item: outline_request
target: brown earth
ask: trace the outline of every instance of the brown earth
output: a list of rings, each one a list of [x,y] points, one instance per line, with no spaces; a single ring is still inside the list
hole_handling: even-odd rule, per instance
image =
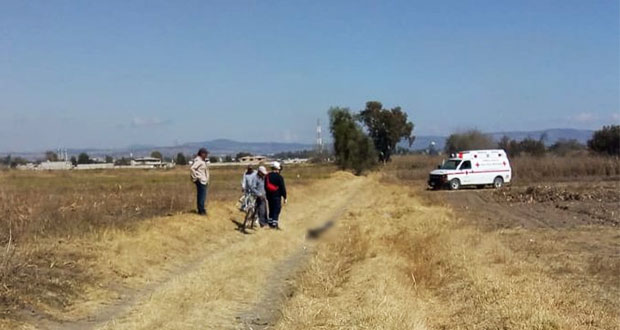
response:
[[[467,213],[477,225],[491,229],[524,227],[522,228],[567,228],[588,225],[598,225],[615,227],[620,225],[620,181],[596,181],[568,183],[564,182],[551,182],[532,185],[518,185],[498,190],[488,189],[465,189],[453,192],[449,191],[425,192],[424,197],[435,202],[446,203],[459,212]]]

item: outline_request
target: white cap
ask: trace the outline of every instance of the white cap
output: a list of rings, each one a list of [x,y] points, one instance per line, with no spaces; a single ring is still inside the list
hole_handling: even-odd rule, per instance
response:
[[[278,161],[274,161],[271,166],[274,169],[280,170],[281,169],[281,165]]]
[[[258,171],[259,172],[265,175],[267,174],[267,169],[263,166],[259,166]]]

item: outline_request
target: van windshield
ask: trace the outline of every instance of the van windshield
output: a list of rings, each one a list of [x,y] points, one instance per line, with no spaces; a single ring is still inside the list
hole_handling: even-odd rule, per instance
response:
[[[441,165],[440,169],[449,170],[456,170],[461,161],[459,160],[447,160]]]

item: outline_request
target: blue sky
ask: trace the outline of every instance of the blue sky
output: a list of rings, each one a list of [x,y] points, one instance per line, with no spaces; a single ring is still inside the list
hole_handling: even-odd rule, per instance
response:
[[[389,107],[401,105],[416,125],[416,135],[447,134],[457,129],[478,128],[486,131],[521,130],[564,127],[591,128],[620,121],[620,9],[617,1],[352,1],[0,1],[0,151],[33,150],[61,147],[116,147],[138,144],[172,145],[180,142],[225,138],[250,141],[312,142],[317,117],[325,121],[329,106],[348,106],[357,111],[369,100],[379,100]]]

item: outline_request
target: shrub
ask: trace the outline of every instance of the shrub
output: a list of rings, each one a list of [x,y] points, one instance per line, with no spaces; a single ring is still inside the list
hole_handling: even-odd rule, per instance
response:
[[[559,140],[549,147],[549,151],[557,155],[563,156],[568,154],[572,152],[580,151],[585,149],[585,145],[582,144],[575,139],[570,139],[568,140],[564,139]]]
[[[605,126],[600,130],[595,131],[592,139],[588,141],[588,147],[592,150],[598,153],[612,155],[616,155],[616,156],[620,154],[620,125],[612,125],[608,126]]]
[[[491,137],[477,130],[470,130],[463,133],[455,133],[449,136],[446,141],[445,150],[448,154],[463,150],[484,149],[492,148],[496,146]]]

